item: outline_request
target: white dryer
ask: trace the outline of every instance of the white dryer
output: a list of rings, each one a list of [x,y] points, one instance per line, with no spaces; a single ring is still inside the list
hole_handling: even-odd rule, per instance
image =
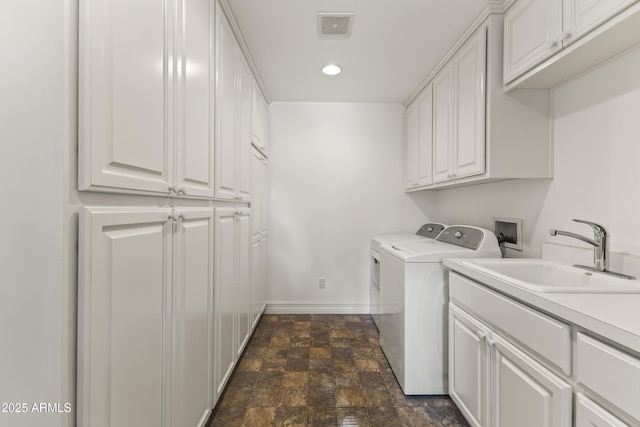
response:
[[[445,224],[437,223],[425,223],[417,232],[413,234],[406,233],[402,234],[391,234],[376,236],[372,238],[370,246],[370,311],[375,323],[379,329],[380,317],[379,318],[380,309],[379,303],[380,297],[380,249],[382,244],[395,244],[403,242],[418,241],[427,239],[431,240],[435,239],[446,226]]]
[[[380,344],[404,393],[408,395],[423,394],[448,394],[447,342],[448,314],[448,270],[441,261],[446,258],[501,257],[497,239],[491,231],[473,226],[454,225],[444,229],[435,240],[422,240],[400,243],[385,243],[381,245],[380,294]]]

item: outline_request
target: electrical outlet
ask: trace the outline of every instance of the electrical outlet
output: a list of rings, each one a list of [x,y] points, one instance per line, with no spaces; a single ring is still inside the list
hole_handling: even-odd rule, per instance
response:
[[[326,287],[326,278],[322,277],[318,279],[318,284],[320,289],[325,289]]]

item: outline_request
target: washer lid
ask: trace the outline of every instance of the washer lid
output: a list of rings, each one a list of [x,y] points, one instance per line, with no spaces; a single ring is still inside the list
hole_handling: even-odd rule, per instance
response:
[[[381,249],[406,263],[440,263],[445,258],[454,257],[459,258],[472,257],[477,251],[446,243],[435,240],[425,240],[420,241],[389,244],[382,244]],[[486,253],[483,257],[487,257]]]

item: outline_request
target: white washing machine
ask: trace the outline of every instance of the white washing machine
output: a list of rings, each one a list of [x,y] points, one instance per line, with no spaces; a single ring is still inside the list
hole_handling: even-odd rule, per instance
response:
[[[377,327],[380,328],[380,308],[379,304],[380,298],[380,248],[382,244],[393,244],[403,242],[416,241],[428,239],[431,240],[435,239],[446,226],[445,224],[437,223],[426,223],[414,234],[404,233],[406,234],[392,234],[376,236],[372,238],[370,246],[370,306],[371,314]]]
[[[385,243],[381,245],[380,294],[380,344],[404,393],[408,395],[448,394],[447,320],[448,286],[448,269],[442,264],[443,258],[501,257],[497,239],[491,231],[477,227],[454,225],[444,229],[435,240],[423,240],[400,243]]]

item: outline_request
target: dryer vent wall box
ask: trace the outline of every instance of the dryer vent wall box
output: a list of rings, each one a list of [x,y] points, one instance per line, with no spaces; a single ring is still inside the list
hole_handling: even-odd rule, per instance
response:
[[[517,218],[504,218],[494,217],[494,233],[504,247],[520,251],[522,251],[522,220]]]

